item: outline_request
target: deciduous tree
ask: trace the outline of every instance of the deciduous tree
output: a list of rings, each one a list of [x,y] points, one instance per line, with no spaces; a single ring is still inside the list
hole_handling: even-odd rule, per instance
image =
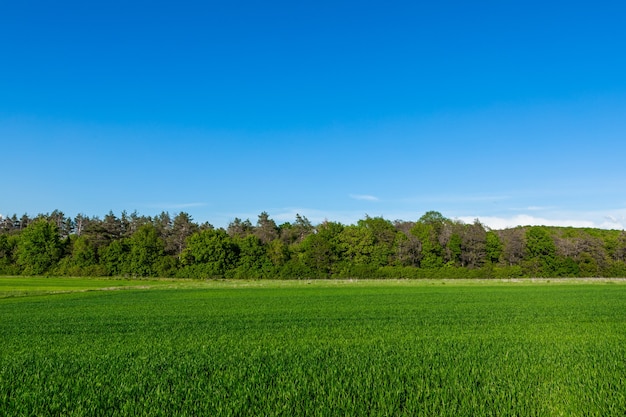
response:
[[[319,277],[330,277],[333,270],[333,266],[341,259],[342,254],[342,250],[339,236],[343,230],[344,226],[339,223],[331,222],[327,221],[317,226],[316,233],[308,235],[299,246],[300,251],[299,256],[304,265],[316,272]]]
[[[419,266],[425,268],[437,268],[443,266],[443,248],[439,240],[440,235],[443,231],[444,225],[447,220],[441,213],[434,211],[429,211],[423,215],[413,227],[410,232],[419,239],[421,244],[421,250],[419,262]]]
[[[41,217],[28,225],[20,234],[17,250],[17,262],[22,267],[25,274],[32,275],[37,275],[45,273],[53,267],[59,260],[62,254],[62,246],[57,225]]]
[[[151,224],[144,224],[132,235],[128,241],[129,251],[128,261],[130,274],[134,276],[157,276],[158,264],[164,256],[164,242],[158,235],[156,227]]]
[[[222,277],[237,264],[239,248],[233,241],[231,237],[222,229],[216,229],[212,230],[203,230],[188,237],[187,246],[183,252],[182,257],[183,264],[188,265],[201,265],[201,269],[207,277],[217,276]]]

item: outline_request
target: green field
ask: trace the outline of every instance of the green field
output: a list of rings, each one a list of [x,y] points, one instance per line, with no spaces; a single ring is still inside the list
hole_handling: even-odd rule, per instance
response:
[[[476,282],[472,281],[318,281],[264,282],[134,281],[28,278],[0,278],[0,415],[112,416],[116,415],[209,416],[229,415],[470,416],[626,416],[626,284],[619,281]]]
[[[45,295],[103,290],[140,289],[154,288],[166,284],[173,284],[173,281],[150,279],[152,280],[125,280],[109,278],[95,278],[91,279],[71,278],[13,277],[0,277],[0,299],[4,298],[40,295]]]

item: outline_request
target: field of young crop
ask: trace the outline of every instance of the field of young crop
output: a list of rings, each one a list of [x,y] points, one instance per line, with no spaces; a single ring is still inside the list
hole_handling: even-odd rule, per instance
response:
[[[626,416],[626,282],[467,282],[437,281],[189,282],[78,280],[56,280],[16,288],[20,282],[28,283],[31,278],[0,278],[0,415],[133,416],[335,415],[368,416]]]
[[[143,289],[152,288],[165,285],[172,285],[174,281],[151,279],[153,280],[127,280],[103,278],[90,278],[86,279],[72,278],[54,278],[32,277],[0,277],[0,298],[18,297],[38,295],[45,295],[102,290]]]

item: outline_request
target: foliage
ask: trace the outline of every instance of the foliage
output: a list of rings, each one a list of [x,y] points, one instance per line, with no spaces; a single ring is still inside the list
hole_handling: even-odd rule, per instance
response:
[[[114,240],[107,246],[102,249],[100,257],[101,259],[101,263],[106,270],[108,275],[115,276],[119,276],[128,275],[129,271],[128,264],[128,255],[129,249],[127,243],[122,240]]]
[[[45,273],[51,269],[60,259],[62,254],[62,246],[58,226],[54,223],[42,218],[40,218],[30,224],[21,232],[17,247],[17,263],[22,269],[24,274],[29,275],[36,275]]]
[[[443,248],[439,241],[440,234],[443,228],[443,224],[428,217],[424,221],[424,215],[415,225],[411,230],[411,233],[421,241],[421,249],[419,257],[419,266],[423,268],[439,268],[444,265],[443,256]]]
[[[530,275],[541,276],[553,276],[556,270],[556,246],[547,228],[539,226],[529,227],[526,233],[526,248],[525,265]]]
[[[235,240],[237,247],[238,257],[236,267],[231,275],[236,278],[271,278],[273,270],[273,265],[260,238],[255,235],[249,235],[245,237]]]
[[[187,246],[182,255],[182,261],[184,265],[194,266],[193,270],[206,277],[223,277],[230,270],[236,266],[239,254],[239,247],[235,244],[230,236],[223,230],[212,230],[204,230],[190,236],[187,241]]]
[[[344,226],[338,223],[330,222],[325,222],[317,228],[316,233],[308,235],[298,247],[298,254],[300,261],[314,273],[315,277],[326,278],[330,277],[342,256],[342,248],[340,236],[344,229]]]
[[[266,211],[260,214],[255,225],[250,221],[237,218],[224,229],[216,229],[208,223],[198,225],[184,212],[174,215],[164,212],[152,218],[136,213],[116,215],[110,211],[102,220],[79,214],[73,220],[57,210],[32,219],[25,215],[19,218],[15,215],[0,220],[0,274],[67,275],[203,278],[296,279],[310,278],[495,277],[601,277],[626,276],[626,231],[566,227],[524,226],[501,230],[489,230],[477,220],[469,224],[447,218],[437,211],[429,211],[414,222],[366,216],[350,226],[328,220],[315,226],[305,217],[297,214],[293,223],[285,222],[278,227]]]
[[[486,257],[487,261],[493,264],[498,264],[501,260],[503,250],[503,246],[497,233],[493,231],[486,231],[485,244]]]
[[[156,228],[151,224],[145,224],[140,227],[128,240],[129,251],[128,256],[128,270],[132,276],[156,276],[157,266],[164,255],[164,249],[165,245],[163,241],[157,234]]]
[[[15,262],[15,252],[17,245],[18,240],[16,236],[5,233],[0,234],[0,274],[13,275],[19,272],[18,268]]]

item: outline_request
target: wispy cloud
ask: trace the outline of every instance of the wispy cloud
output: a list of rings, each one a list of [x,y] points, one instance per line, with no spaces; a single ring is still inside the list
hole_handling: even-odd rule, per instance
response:
[[[206,203],[197,202],[193,203],[161,203],[149,204],[145,206],[151,208],[164,209],[184,209],[198,207],[203,207],[209,205]]]
[[[457,195],[440,195],[418,196],[403,198],[397,200],[406,203],[419,203],[438,204],[442,203],[449,204],[462,204],[473,203],[498,202],[511,199],[511,197],[507,195],[465,195],[459,194]]]
[[[534,212],[543,211],[554,210],[558,207],[550,206],[528,206],[526,207],[511,207],[507,209],[510,211],[522,212],[529,211]]]
[[[379,198],[376,197],[371,195],[354,194],[350,194],[349,197],[356,200],[369,201],[376,202],[374,201],[379,201]]]

